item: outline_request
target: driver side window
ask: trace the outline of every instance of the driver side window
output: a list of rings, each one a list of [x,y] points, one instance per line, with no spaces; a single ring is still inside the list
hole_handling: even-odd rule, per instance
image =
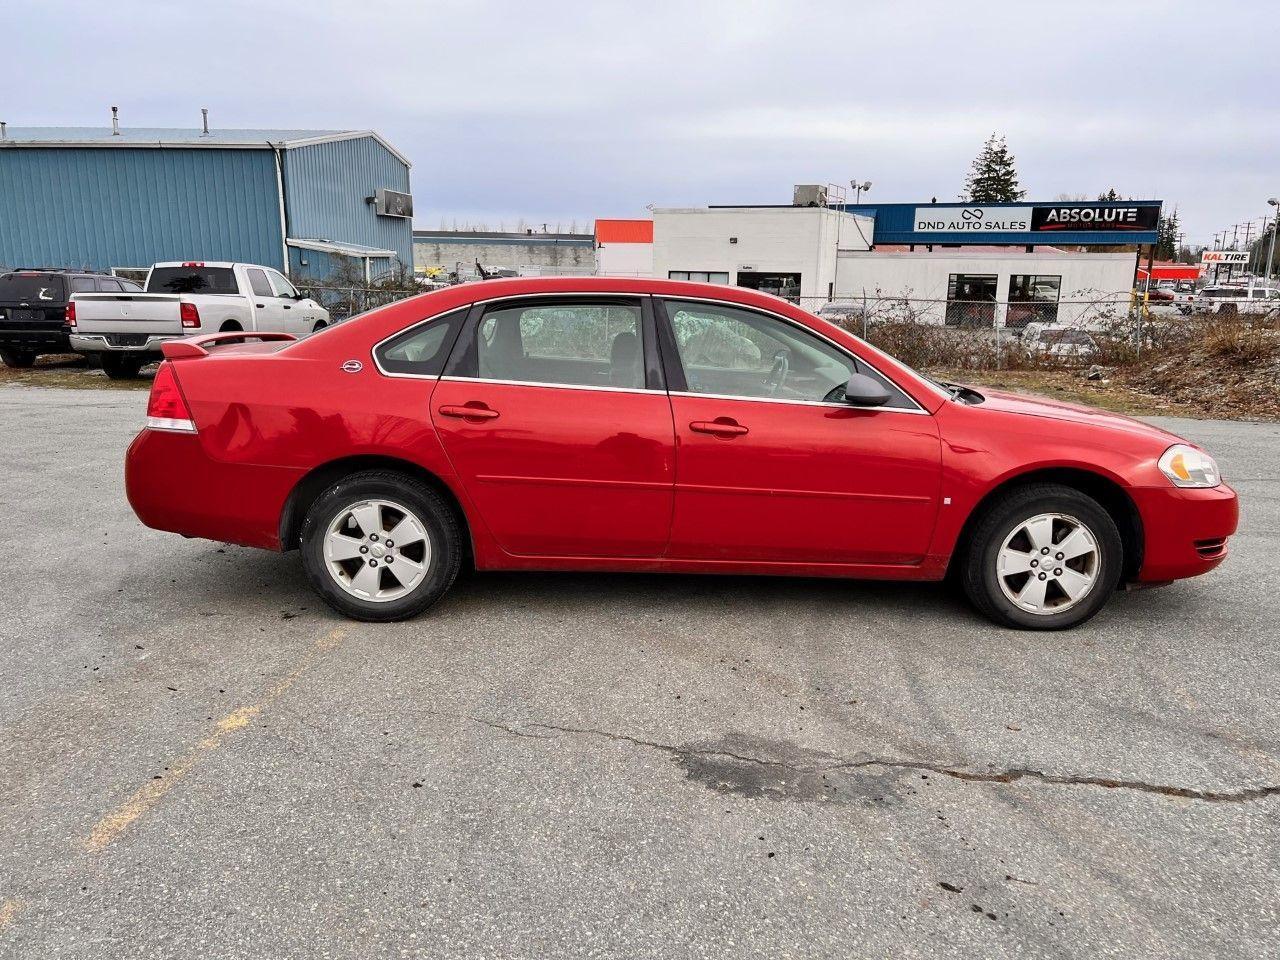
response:
[[[889,406],[911,408],[909,400],[874,371],[824,341],[785,321],[748,310],[716,304],[666,300],[665,304],[690,393],[757,399],[789,400],[799,402],[841,402],[844,386],[854,372],[864,373],[887,385],[892,397]]]

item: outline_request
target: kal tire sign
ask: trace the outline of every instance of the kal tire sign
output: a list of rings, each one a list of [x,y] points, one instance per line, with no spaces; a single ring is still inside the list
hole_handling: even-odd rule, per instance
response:
[[[1089,232],[1094,231],[1145,232],[1154,230],[1158,227],[1159,207],[1073,206],[1037,206],[1031,212],[1031,231],[1036,232],[1065,231],[1074,232]]]

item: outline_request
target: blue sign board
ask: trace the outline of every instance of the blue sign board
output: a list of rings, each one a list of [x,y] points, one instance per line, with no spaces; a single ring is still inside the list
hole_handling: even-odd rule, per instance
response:
[[[843,210],[875,218],[873,240],[875,244],[953,245],[1005,244],[1016,245],[1123,245],[1155,244],[1162,203],[1159,199],[1138,201],[965,203],[883,204],[844,204]]]

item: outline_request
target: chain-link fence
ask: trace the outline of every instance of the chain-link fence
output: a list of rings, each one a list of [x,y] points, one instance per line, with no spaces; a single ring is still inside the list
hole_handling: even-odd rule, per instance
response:
[[[1280,321],[1280,300],[1243,297],[1206,302],[1148,302],[1126,293],[1077,295],[1063,300],[960,300],[877,295],[835,299],[799,297],[792,301],[911,364],[928,368],[978,369],[1067,368],[1090,364],[1119,365],[1135,362],[1144,353],[1184,344],[1217,330],[1270,336]]]

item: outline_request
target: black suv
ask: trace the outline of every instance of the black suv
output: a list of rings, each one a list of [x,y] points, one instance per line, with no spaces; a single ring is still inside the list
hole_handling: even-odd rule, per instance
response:
[[[130,281],[111,276],[55,269],[24,269],[0,274],[0,358],[8,367],[29,368],[41,353],[72,353],[65,318],[66,305],[72,294],[97,292],[120,293],[142,292],[142,288]]]

